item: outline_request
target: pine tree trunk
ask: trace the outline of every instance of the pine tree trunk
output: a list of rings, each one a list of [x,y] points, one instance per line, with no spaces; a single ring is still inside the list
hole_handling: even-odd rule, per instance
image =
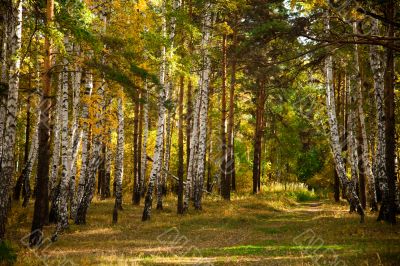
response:
[[[364,211],[360,203],[359,199],[357,195],[355,186],[353,181],[347,179],[343,158],[341,154],[342,148],[340,144],[338,126],[335,107],[336,106],[333,85],[333,60],[331,55],[328,55],[325,62],[326,80],[326,103],[329,121],[330,133],[330,137],[333,154],[337,172],[338,172],[339,178],[343,188],[346,192],[347,199],[351,205],[350,209],[357,210],[361,217],[361,222],[364,222]],[[325,22],[325,28],[326,32],[329,32],[330,25],[329,24],[329,18],[327,18]]]
[[[384,101],[385,111],[384,109],[385,117],[385,150],[387,186],[384,190],[384,197],[379,214],[378,220],[381,219],[392,224],[396,224],[396,214],[397,210],[396,201],[396,181],[397,179],[395,162],[396,158],[395,149],[396,151],[396,131],[395,127],[396,123],[395,110],[395,101],[394,84],[395,80],[394,51],[388,47],[385,52],[386,60],[384,78]],[[391,21],[395,20],[395,0],[390,0],[386,2],[386,16]],[[391,24],[387,26],[387,37],[393,39],[395,36],[395,27]],[[393,45],[393,41],[389,42]]]
[[[38,246],[42,241],[43,234],[42,232],[43,226],[46,222],[48,214],[48,190],[50,155],[50,129],[49,127],[51,103],[49,98],[52,94],[51,89],[51,78],[52,58],[51,53],[52,53],[50,36],[46,35],[45,38],[45,50],[43,80],[43,92],[40,105],[41,109],[41,113],[39,125],[39,145],[38,158],[37,173],[36,196],[30,239],[30,246]],[[51,27],[53,23],[54,11],[54,0],[48,0],[46,8],[46,26]]]

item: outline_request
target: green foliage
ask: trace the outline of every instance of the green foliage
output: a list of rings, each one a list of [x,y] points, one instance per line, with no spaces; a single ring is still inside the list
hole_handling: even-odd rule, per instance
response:
[[[6,241],[0,241],[0,264],[2,264],[2,262],[6,263],[7,265],[11,265],[15,263],[17,258],[17,256],[16,252],[12,247],[10,243]]]

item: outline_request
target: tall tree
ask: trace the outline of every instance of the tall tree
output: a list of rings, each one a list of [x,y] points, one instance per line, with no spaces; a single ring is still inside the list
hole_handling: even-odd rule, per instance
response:
[[[51,38],[49,34],[45,34],[45,53],[44,60],[43,83],[43,92],[40,105],[41,111],[39,126],[39,144],[37,172],[36,197],[34,208],[34,212],[30,238],[30,245],[33,246],[39,245],[42,241],[43,234],[42,230],[48,214],[48,190],[50,150],[50,130],[48,122],[50,121],[50,110],[51,104],[50,97],[52,93],[51,87],[52,65],[52,55]],[[54,0],[47,0],[46,7],[46,24],[49,29],[53,27],[54,9]]]

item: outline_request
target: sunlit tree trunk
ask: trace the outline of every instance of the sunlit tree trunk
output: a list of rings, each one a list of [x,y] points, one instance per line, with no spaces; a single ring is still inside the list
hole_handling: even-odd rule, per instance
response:
[[[222,197],[226,200],[230,200],[230,180],[227,180],[231,177],[227,173],[227,166],[226,168],[227,160],[227,147],[226,124],[226,117],[227,113],[226,104],[226,86],[227,64],[227,58],[226,54],[227,38],[226,34],[223,35],[222,44],[222,80],[221,103],[221,145],[221,154],[222,158],[221,159],[220,173],[221,187],[221,193]]]
[[[6,122],[7,104],[7,97],[8,89],[6,85],[8,82],[8,77],[9,59],[8,55],[9,33],[10,28],[9,25],[9,15],[5,6],[3,13],[3,30],[1,54],[2,64],[1,68],[0,105],[0,160],[2,157],[3,148],[4,140],[5,126]]]
[[[97,170],[101,161],[102,136],[101,133],[93,134],[93,147],[92,152],[90,156],[88,168],[87,176],[81,201],[79,203],[75,219],[75,224],[85,224],[87,211],[94,195],[96,176]],[[96,104],[98,109],[96,117],[97,123],[96,121],[95,127],[97,128],[97,132],[101,127],[104,120],[102,117],[104,106],[104,93],[106,85],[104,80],[103,80],[97,91],[98,100]]]
[[[61,129],[61,122],[62,100],[62,74],[59,74],[59,79],[56,100],[56,106],[54,114],[53,131],[53,146],[51,162],[51,168],[49,184],[49,189],[51,198],[53,198],[54,190],[57,185],[57,181],[59,172],[60,161]]]
[[[366,128],[364,108],[363,89],[363,80],[362,75],[363,75],[360,52],[359,48],[357,44],[355,44],[355,67],[358,72],[356,76],[357,88],[357,101],[358,111],[360,130],[360,148],[362,159],[362,167],[363,173],[366,177],[368,181],[369,187],[368,191],[369,193],[369,201],[370,207],[372,211],[377,211],[377,202],[375,188],[375,178],[372,172],[371,163],[369,154],[369,150],[367,132]],[[358,35],[357,23],[354,23],[353,28],[354,33]],[[360,181],[360,190],[362,186]]]
[[[81,92],[82,73],[80,66],[75,66],[75,72],[71,74],[72,82],[73,97],[72,106],[72,111],[71,113],[72,121],[70,133],[70,146],[69,150],[70,164],[69,168],[70,172],[70,177],[69,192],[68,199],[70,203],[71,213],[70,211],[71,218],[73,217],[72,208],[74,202],[76,181],[77,167],[77,156],[80,145],[82,138],[83,133],[82,129],[79,129],[79,106],[81,102],[80,92]],[[74,45],[74,51],[76,55],[80,55],[79,46]]]
[[[124,140],[125,142],[124,133],[124,115],[123,102],[122,97],[118,97],[118,106],[117,115],[118,119],[117,140],[116,154],[115,165],[115,174],[114,178],[115,186],[115,212],[122,209],[122,184],[124,165],[123,166],[124,158]]]
[[[360,203],[353,181],[347,179],[343,158],[341,154],[342,148],[340,144],[339,135],[338,124],[336,114],[335,105],[336,107],[333,85],[333,60],[331,55],[328,55],[325,61],[326,87],[326,102],[330,132],[330,137],[332,150],[336,167],[343,189],[346,191],[346,195],[352,209],[357,210],[361,217],[361,222],[364,222],[364,211]],[[329,18],[326,18],[325,24],[325,28],[326,32],[329,32],[330,25],[329,24]]]
[[[57,221],[57,226],[55,234],[53,237],[57,237],[57,234],[63,230],[68,227],[68,189],[70,182],[70,148],[70,143],[68,125],[69,120],[68,118],[69,102],[68,104],[69,81],[69,76],[68,61],[65,57],[63,60],[62,85],[61,112],[60,116],[61,132],[61,165],[60,194],[58,202],[58,214],[59,218]],[[70,44],[67,36],[64,40],[65,50],[70,53]]]
[[[89,128],[89,124],[87,120],[89,117],[89,109],[88,102],[91,96],[93,88],[93,78],[92,73],[86,70],[85,77],[85,95],[82,102],[82,117],[83,119],[82,140],[81,163],[80,176],[79,178],[78,189],[73,202],[71,209],[72,217],[75,218],[77,209],[80,202],[82,198],[87,177],[90,146],[89,141],[89,136],[90,132]]]
[[[199,119],[199,130],[197,156],[195,173],[194,174],[196,182],[194,194],[194,205],[195,209],[200,210],[202,209],[202,199],[203,187],[205,171],[205,159],[207,144],[207,126],[209,87],[210,82],[211,62],[210,55],[208,47],[210,39],[210,30],[212,22],[211,8],[211,4],[209,2],[206,7],[206,14],[204,19],[203,30],[202,48],[203,52],[203,60],[202,81],[200,84],[199,89],[200,93],[199,98],[200,102]]]
[[[156,141],[153,158],[153,163],[150,175],[146,194],[145,199],[145,204],[142,217],[142,221],[150,220],[151,213],[153,194],[156,179],[160,180],[161,171],[162,167],[162,154],[164,142],[163,136],[164,132],[165,116],[166,110],[165,106],[166,94],[165,82],[166,68],[166,48],[164,44],[161,51],[161,55],[162,61],[160,69],[160,84],[158,96],[158,115],[156,135]],[[167,1],[163,0],[162,6],[162,32],[165,39],[166,36],[166,2]],[[158,195],[163,192],[158,189],[157,194],[157,198],[162,197],[162,195]]]
[[[233,44],[232,48],[234,51],[232,58],[231,75],[231,80],[229,96],[229,103],[228,126],[228,148],[227,155],[228,153],[226,168],[229,180],[231,181],[231,187],[234,192],[236,189],[235,167],[234,144],[234,104],[235,91],[236,81],[236,56],[237,56],[235,52],[237,44],[237,39],[236,32],[234,32],[233,37]]]
[[[138,138],[139,116],[139,106],[140,104],[139,99],[136,99],[134,111],[133,132],[133,181],[133,186],[132,203],[136,205],[140,205],[140,191],[139,187],[140,185],[138,171],[138,162],[139,158],[138,149]]]
[[[183,194],[184,172],[184,159],[183,126],[183,109],[184,87],[184,78],[182,75],[180,78],[179,96],[178,111],[178,171],[177,175],[179,180],[178,183],[178,196],[177,213],[179,214],[183,214]]]
[[[148,106],[147,85],[147,81],[145,81],[144,92],[145,90],[146,94],[143,105],[143,120],[144,118],[143,125],[143,138],[142,143],[143,143],[141,152],[141,170],[140,168],[141,173],[141,177],[140,184],[141,184],[140,189],[141,196],[144,196],[145,190],[145,184],[147,165],[147,143],[148,135],[149,121]]]

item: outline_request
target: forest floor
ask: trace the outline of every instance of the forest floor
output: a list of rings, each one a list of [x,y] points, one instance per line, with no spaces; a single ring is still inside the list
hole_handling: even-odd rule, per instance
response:
[[[202,213],[191,210],[189,214],[184,216],[176,216],[176,200],[170,196],[165,200],[163,212],[153,209],[151,221],[141,222],[142,207],[124,204],[124,210],[120,212],[118,225],[111,225],[113,200],[95,200],[90,207],[86,225],[81,226],[73,225],[53,244],[48,238],[54,230],[54,226],[45,227],[45,243],[38,249],[31,249],[24,246],[29,231],[33,208],[14,208],[8,231],[8,238],[17,255],[16,265],[249,265],[400,265],[400,225],[393,226],[376,222],[376,214],[368,213],[364,224],[360,224],[358,215],[348,213],[348,208],[345,202],[335,204],[326,199],[315,201],[300,202],[283,192],[272,192],[254,196],[234,196],[231,203],[215,198],[205,198]],[[128,196],[125,202],[130,202]]]

